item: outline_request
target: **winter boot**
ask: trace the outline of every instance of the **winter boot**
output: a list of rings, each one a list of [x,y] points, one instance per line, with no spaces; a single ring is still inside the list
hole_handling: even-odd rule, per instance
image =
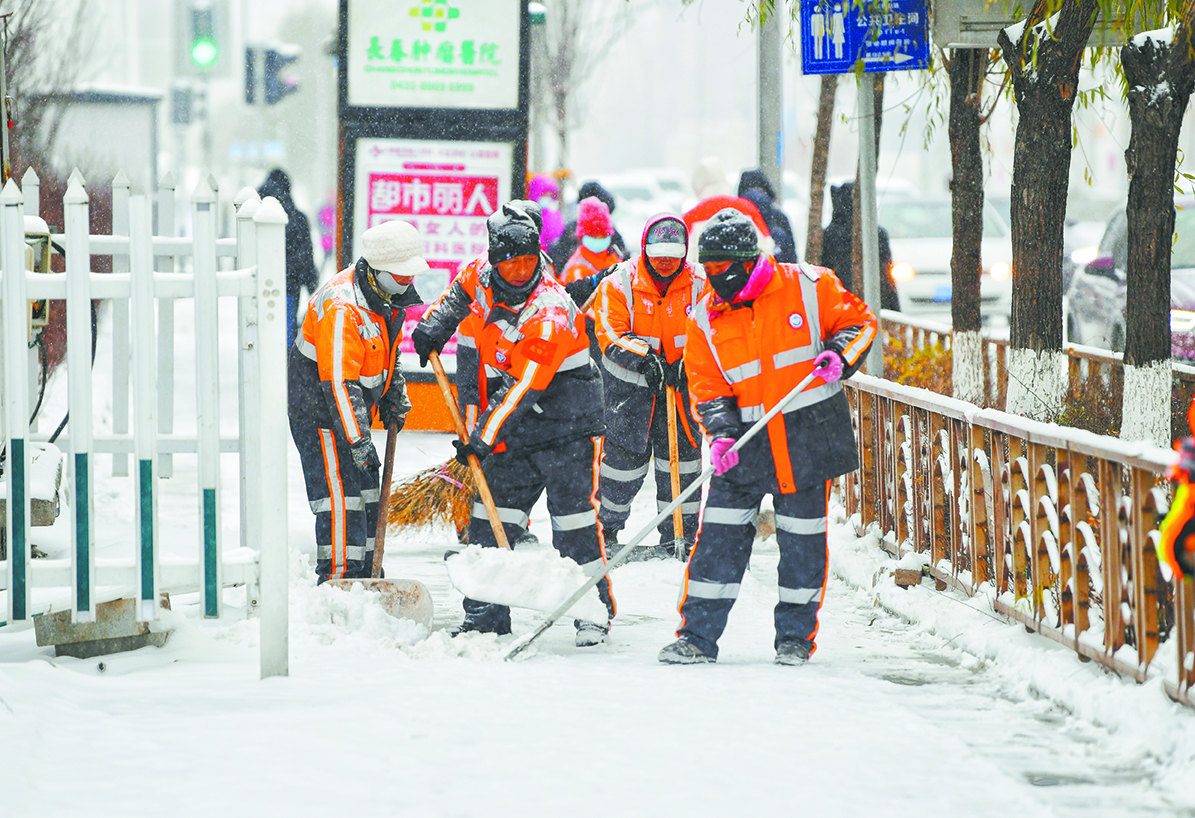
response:
[[[607,560],[612,559],[620,548],[618,541],[619,530],[603,529],[603,539],[605,550]]]
[[[601,623],[589,621],[575,620],[576,632],[575,643],[576,647],[590,647],[605,643],[610,627],[610,623]]]
[[[703,652],[697,645],[682,637],[673,643],[663,648],[658,655],[659,662],[667,664],[687,664],[712,663],[716,661],[716,657]]]
[[[810,657],[810,647],[801,642],[790,642],[778,644],[776,652],[775,663],[780,665],[797,666],[807,663]]]
[[[450,631],[450,636],[455,637],[465,633],[491,633],[499,635],[506,635],[511,633],[510,609],[503,606],[484,603],[466,599],[465,603],[466,613],[462,623]]]

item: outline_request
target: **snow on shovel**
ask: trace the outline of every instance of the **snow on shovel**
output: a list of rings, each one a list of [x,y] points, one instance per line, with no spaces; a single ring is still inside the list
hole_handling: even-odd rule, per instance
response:
[[[690,485],[665,507],[637,534],[617,551],[603,568],[603,575],[619,565],[629,556],[635,546],[668,517],[687,499],[704,485],[714,475],[714,467],[712,463]],[[544,620],[534,631],[518,639],[504,658],[510,660],[517,656],[573,607],[600,581],[601,575],[590,577],[554,610]],[[818,368],[817,367],[738,439],[729,451],[737,451],[761,430],[818,376]]]
[[[484,549],[475,544],[448,558],[446,563],[452,584],[468,598],[489,603],[551,611],[569,594],[569,590],[589,577],[579,564],[552,551],[512,551],[477,457],[470,454],[468,461],[480,498],[483,503],[499,548]],[[429,358],[461,443],[468,443],[469,437],[437,352],[432,351]],[[579,618],[596,622],[607,622],[608,611],[594,590],[589,599],[578,601],[575,615]],[[603,566],[598,578],[606,573]]]
[[[433,601],[426,587],[416,580],[386,579],[380,577],[382,567],[393,464],[398,430],[394,423],[388,427],[377,523],[372,571],[372,577],[355,579],[335,579],[327,581],[326,585],[349,591],[354,584],[359,584],[366,590],[379,593],[384,611],[397,618],[412,620],[422,625],[430,632],[434,613]]]
[[[573,560],[559,555],[553,550],[536,549],[513,551],[471,545],[445,560],[449,576],[454,586],[468,598],[484,602],[543,611],[552,611],[570,595],[575,588],[590,579],[585,570]],[[571,608],[572,615],[579,619],[604,623],[608,617],[607,609],[593,585]],[[599,565],[600,576],[606,573],[606,566]]]

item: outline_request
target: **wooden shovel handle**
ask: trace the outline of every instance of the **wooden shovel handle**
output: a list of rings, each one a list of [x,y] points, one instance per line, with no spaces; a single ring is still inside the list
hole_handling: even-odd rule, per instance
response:
[[[674,501],[681,493],[679,473],[678,434],[676,412],[676,399],[675,390],[670,386],[666,386],[666,404],[669,450],[669,459],[672,497]],[[680,505],[673,512],[673,519],[674,537],[678,540],[683,539],[683,515]]]
[[[481,499],[488,515],[498,546],[510,550],[503,526],[477,457],[470,454],[468,461]],[[459,412],[438,353],[432,350],[429,357],[439,385],[453,420],[460,441],[467,444],[470,438]]]
[[[391,423],[388,427],[381,485],[381,492],[378,505],[378,517],[375,535],[374,553],[371,574],[373,578],[380,578],[384,553],[389,501],[398,428],[397,423]]]

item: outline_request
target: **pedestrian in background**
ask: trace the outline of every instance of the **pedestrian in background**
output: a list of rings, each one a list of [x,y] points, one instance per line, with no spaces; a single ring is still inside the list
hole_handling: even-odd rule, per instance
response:
[[[854,208],[853,197],[855,184],[849,181],[831,188],[832,217],[823,234],[820,266],[833,270],[847,290],[857,293],[863,293],[862,282],[856,280],[853,264]],[[877,226],[880,270],[881,298],[881,309],[900,311],[900,302],[891,273],[892,259],[888,233],[882,226]]]
[[[533,176],[528,186],[528,200],[537,204],[541,212],[541,223],[540,242],[541,250],[546,251],[563,234],[564,222],[560,209],[559,198],[560,192],[558,183],[549,174],[538,174]]]
[[[309,297],[315,293],[319,286],[319,278],[313,256],[313,245],[309,221],[292,199],[290,178],[282,169],[276,168],[270,171],[266,179],[257,191],[261,199],[271,195],[281,204],[288,218],[285,234],[286,269],[287,341],[288,347],[294,345],[297,328],[297,315],[301,290],[306,289]]]
[[[767,226],[775,246],[775,257],[778,262],[796,264],[799,260],[794,233],[788,218],[777,205],[777,195],[766,175],[759,168],[742,171],[738,188],[738,196],[752,202],[757,208]]]

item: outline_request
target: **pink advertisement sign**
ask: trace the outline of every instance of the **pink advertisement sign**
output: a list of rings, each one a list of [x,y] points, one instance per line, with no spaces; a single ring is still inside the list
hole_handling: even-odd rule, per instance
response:
[[[494,143],[392,139],[361,139],[357,141],[354,195],[354,256],[360,256],[360,234],[369,227],[395,218],[414,224],[424,238],[425,256],[434,271],[415,281],[418,291],[429,304],[437,299],[462,266],[487,251],[486,218],[510,197],[512,152],[510,143]],[[402,351],[411,352],[409,333],[424,308],[409,309]],[[455,340],[445,347],[445,353],[455,352]]]

